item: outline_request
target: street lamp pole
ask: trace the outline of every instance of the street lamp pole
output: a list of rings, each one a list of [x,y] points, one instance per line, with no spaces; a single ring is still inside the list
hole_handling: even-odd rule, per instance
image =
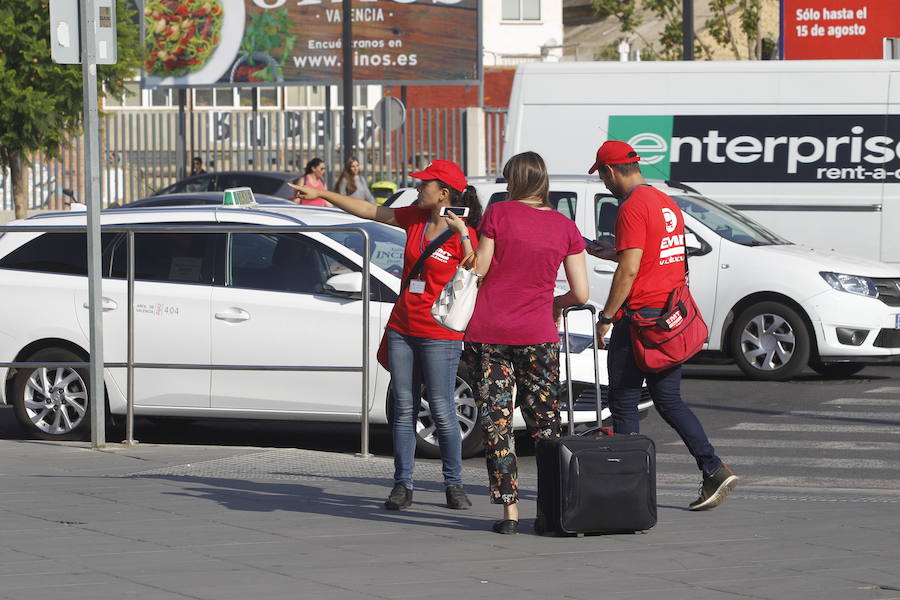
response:
[[[343,80],[342,84],[343,90],[343,129],[342,134],[343,158],[344,164],[354,154],[354,125],[353,110],[354,100],[353,77],[352,28],[352,11],[351,0],[343,0],[342,5],[342,70]]]
[[[693,0],[682,0],[683,12],[683,60],[689,61],[694,60],[693,51],[693,25],[694,19],[693,4]]]

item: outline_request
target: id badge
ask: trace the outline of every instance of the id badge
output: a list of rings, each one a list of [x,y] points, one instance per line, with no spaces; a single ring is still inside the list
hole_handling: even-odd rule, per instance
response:
[[[425,281],[418,279],[414,279],[410,281],[409,288],[410,293],[415,294],[420,294],[424,293],[425,289]]]

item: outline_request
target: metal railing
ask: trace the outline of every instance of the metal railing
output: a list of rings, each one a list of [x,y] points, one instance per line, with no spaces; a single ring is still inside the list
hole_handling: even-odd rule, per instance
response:
[[[249,225],[150,225],[103,225],[100,230],[105,233],[125,233],[127,237],[127,356],[125,362],[104,362],[104,368],[127,368],[126,409],[126,445],[134,445],[133,427],[134,413],[134,369],[168,369],[246,371],[332,372],[362,373],[360,422],[361,426],[360,457],[367,458],[371,456],[369,452],[369,395],[370,353],[370,265],[371,247],[369,235],[362,227],[266,226]],[[220,233],[263,233],[272,234],[321,233],[335,232],[358,233],[363,238],[362,271],[362,366],[254,365],[193,364],[135,362],[134,343],[135,285],[135,233],[154,234],[172,232],[215,234]],[[0,236],[5,233],[87,233],[87,226],[0,226]],[[23,369],[44,367],[63,368],[89,368],[95,357],[90,357],[90,362],[58,362],[46,363],[24,362],[0,362],[0,367]],[[90,397],[88,402],[97,402]]]

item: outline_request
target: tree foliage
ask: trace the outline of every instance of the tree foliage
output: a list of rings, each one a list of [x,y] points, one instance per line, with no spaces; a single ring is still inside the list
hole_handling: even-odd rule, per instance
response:
[[[80,65],[61,65],[51,61],[49,6],[47,0],[0,0],[0,78],[0,169],[8,168],[11,174],[17,217],[24,217],[26,208],[26,166],[34,153],[39,151],[57,157],[68,135],[78,134],[82,125],[83,84]],[[102,93],[119,95],[125,92],[125,80],[133,76],[140,63],[141,44],[134,10],[126,0],[117,0],[117,12],[118,64],[98,66],[98,79]]]
[[[648,50],[647,54],[654,58],[666,60],[680,60],[683,56],[682,0],[592,0],[595,15],[601,19],[611,16],[617,17],[622,33],[629,33],[639,38]],[[735,59],[750,58],[761,58],[763,45],[760,39],[760,22],[761,0],[707,0],[712,15],[704,22],[709,34],[717,44],[730,50]],[[662,23],[663,29],[656,39],[648,39],[639,30],[647,14],[652,15]],[[712,58],[712,49],[695,37],[695,54]]]

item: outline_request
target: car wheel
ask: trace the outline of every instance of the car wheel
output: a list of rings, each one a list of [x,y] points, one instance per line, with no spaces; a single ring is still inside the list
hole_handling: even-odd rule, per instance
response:
[[[471,386],[461,377],[457,374],[455,393],[456,408],[460,426],[462,441],[462,457],[466,458],[478,455],[483,450],[483,445],[479,420],[479,413]],[[440,458],[440,451],[436,428],[431,416],[427,398],[423,397],[416,425],[416,445],[419,456],[430,458]]]
[[[844,362],[840,363],[836,362],[821,362],[811,361],[808,366],[821,375],[829,378],[833,378],[837,379],[849,377],[861,371],[867,365],[863,364]]]
[[[17,419],[24,428],[38,438],[50,440],[78,440],[89,439],[90,430],[89,376],[86,369],[40,367],[20,370],[15,374],[12,402]],[[28,358],[25,362],[81,362],[85,359],[68,350],[56,348],[50,348],[39,351]]]
[[[733,359],[749,379],[783,381],[796,376],[808,362],[810,351],[810,340],[809,333],[802,318],[793,309],[778,302],[760,302],[745,309],[735,320],[730,340],[730,347]]]

